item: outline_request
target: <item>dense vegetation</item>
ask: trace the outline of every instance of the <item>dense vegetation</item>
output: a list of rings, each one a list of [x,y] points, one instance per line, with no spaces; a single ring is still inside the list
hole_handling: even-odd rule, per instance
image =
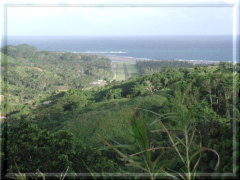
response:
[[[76,53],[38,51],[33,47],[25,44],[17,46],[7,46],[1,49],[3,59],[1,69],[5,75],[7,86],[7,90],[10,96],[8,99],[13,105],[15,101],[16,106],[11,106],[15,109],[9,109],[10,112],[17,108],[17,104],[30,103],[34,99],[56,91],[64,91],[73,88],[80,88],[89,87],[89,84],[95,80],[100,79],[104,79],[108,80],[112,78],[111,61],[108,59],[96,56]]]
[[[182,68],[186,67],[190,68],[194,66],[193,64],[186,61],[182,61],[166,60],[161,60],[157,61],[137,61],[136,64],[137,67],[139,72],[142,74],[149,74],[156,73],[162,70],[162,69],[171,67],[172,68]]]
[[[31,172],[80,173],[89,173],[89,176],[95,177],[94,173],[100,173],[103,177],[112,172],[125,173],[147,173],[148,178],[155,179],[157,173],[165,173],[157,178],[175,178],[194,179],[194,173],[232,173],[234,167],[231,159],[239,157],[234,148],[233,139],[236,135],[232,128],[239,124],[239,100],[235,93],[239,91],[238,73],[233,73],[234,68],[239,73],[239,63],[236,67],[229,63],[220,63],[219,65],[211,66],[184,68],[163,68],[160,72],[141,76],[122,82],[114,81],[103,87],[88,90],[74,86],[65,92],[51,92],[42,97],[33,99],[31,104],[22,105],[20,111],[12,111],[7,118],[7,122],[2,122],[3,134],[1,140],[5,146],[1,155],[6,166],[5,171],[14,173],[18,172],[27,173]],[[17,59],[17,55],[7,54]],[[20,81],[16,78],[13,82]],[[238,166],[234,171],[239,171]],[[236,114],[236,120],[232,114]],[[25,86],[20,84],[20,88]],[[125,176],[129,179],[134,178]]]

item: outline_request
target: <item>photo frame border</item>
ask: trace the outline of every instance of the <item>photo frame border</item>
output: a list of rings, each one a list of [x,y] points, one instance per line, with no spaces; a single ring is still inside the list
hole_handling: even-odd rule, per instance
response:
[[[157,3],[145,3],[141,4],[137,3],[102,3],[94,4],[96,3],[86,4],[81,3],[77,4],[16,4],[4,4],[4,24],[3,39],[1,43],[2,47],[7,46],[7,14],[8,8],[19,7],[67,7],[80,7],[78,8],[91,7],[97,8],[106,7],[118,7],[116,8],[125,7],[129,7],[134,8],[140,7],[144,8],[159,7],[211,7],[232,7],[233,11],[233,35],[232,39],[233,41],[233,57],[232,61],[234,65],[233,71],[234,77],[237,75],[236,64],[239,63],[239,50],[240,46],[239,33],[239,0],[233,3],[220,2],[216,3],[216,1],[209,1],[209,3],[202,3],[191,1],[192,2],[176,3],[169,3],[165,2]],[[197,178],[198,177],[237,177],[237,154],[239,150],[237,146],[237,134],[239,134],[239,130],[237,126],[237,118],[236,109],[233,109],[233,143],[233,168],[232,172],[228,173],[196,173]],[[149,177],[150,173],[44,173],[45,177],[54,177],[58,176],[65,177],[90,177],[94,176],[99,177],[121,177],[125,176],[130,177],[136,176],[137,177]],[[233,105],[234,107],[237,103],[236,99],[237,95],[237,89],[236,89],[238,78],[233,78]],[[1,164],[0,177],[4,177],[9,178],[16,177],[16,173],[6,173],[3,168],[5,164]],[[28,177],[39,177],[42,176],[38,173],[23,173]],[[1,94],[5,94],[7,91],[7,85],[3,84],[1,91]],[[155,173],[157,177],[166,177],[166,173]],[[0,74],[7,78],[7,66],[4,74]],[[5,56],[2,60],[7,63],[7,59]],[[7,110],[6,108],[2,114],[6,114]],[[7,105],[7,98],[3,97]],[[171,173],[177,175],[179,173]],[[0,147],[2,149],[2,143]],[[1,129],[1,122],[0,127]]]

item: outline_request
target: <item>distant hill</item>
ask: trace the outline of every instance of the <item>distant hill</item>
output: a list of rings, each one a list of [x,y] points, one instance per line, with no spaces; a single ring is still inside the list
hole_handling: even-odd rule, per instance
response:
[[[6,46],[1,49],[2,55],[2,64],[1,69],[7,73],[2,78],[2,80],[5,76],[5,81],[8,87],[8,92],[6,92],[10,97],[9,99],[12,104],[19,104],[27,103],[36,98],[57,91],[63,87],[70,88],[82,88],[91,86],[90,83],[99,79],[112,79],[111,62],[109,59],[92,55],[73,53],[43,51],[39,51],[35,48],[24,43],[23,45],[13,46]]]

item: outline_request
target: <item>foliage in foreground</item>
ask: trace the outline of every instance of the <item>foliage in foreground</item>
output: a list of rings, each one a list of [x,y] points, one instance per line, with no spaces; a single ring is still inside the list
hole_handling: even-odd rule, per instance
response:
[[[232,116],[233,111],[239,116],[239,102],[237,98],[235,107],[234,99],[232,79],[235,78],[230,65],[220,64],[221,66],[212,68],[206,67],[197,67],[193,69],[168,69],[152,75],[146,75],[122,83],[116,82],[95,91],[84,91],[77,89],[58,94],[54,94],[46,99],[38,102],[34,108],[25,106],[28,110],[10,115],[7,132],[9,138],[7,142],[14,149],[9,149],[10,154],[6,154],[5,160],[10,162],[8,168],[9,172],[17,172],[17,168],[22,172],[36,171],[49,172],[55,167],[59,172],[65,172],[68,167],[68,172],[85,172],[89,173],[100,172],[150,172],[154,179],[156,172],[166,172],[170,175],[175,172],[181,173],[178,177],[184,176],[186,180],[190,178],[189,172],[209,172],[226,173],[232,171],[232,163],[229,159],[233,158],[232,130],[234,123]],[[121,152],[116,153],[109,146]],[[126,160],[131,166],[126,167]],[[239,91],[239,83],[235,89]],[[145,109],[140,112],[135,109]],[[62,161],[67,165],[62,167]],[[52,102],[44,105],[45,101]],[[40,154],[42,159],[35,155]],[[219,168],[215,169],[216,163]],[[238,118],[236,124],[240,123]],[[18,160],[16,165],[14,159]],[[32,163],[30,167],[28,160]],[[128,158],[133,161],[128,162]]]

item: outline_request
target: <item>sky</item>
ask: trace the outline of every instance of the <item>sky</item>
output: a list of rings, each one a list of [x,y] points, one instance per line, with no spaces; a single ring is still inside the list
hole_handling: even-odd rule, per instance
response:
[[[232,7],[150,7],[71,7],[67,4],[58,4],[53,7],[36,7],[32,6],[28,7],[22,6],[7,8],[7,35],[10,36],[14,35],[19,36],[122,36],[145,35],[232,35],[233,27],[233,12]]]

